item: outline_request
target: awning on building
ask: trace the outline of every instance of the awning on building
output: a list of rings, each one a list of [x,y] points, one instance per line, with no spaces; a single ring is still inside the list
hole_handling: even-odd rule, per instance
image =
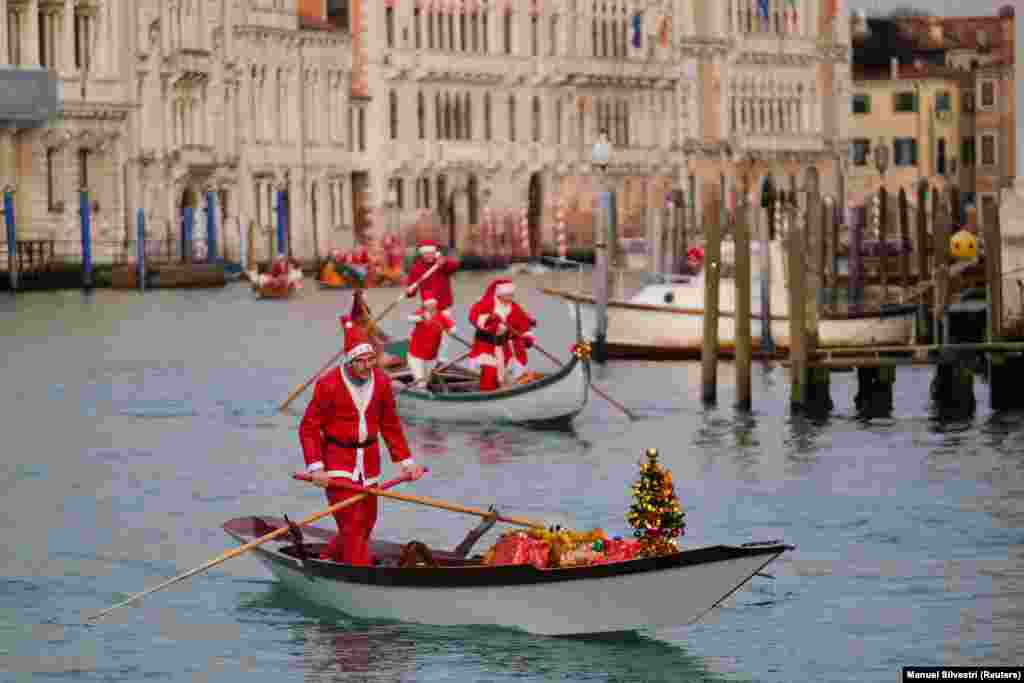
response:
[[[0,125],[20,127],[40,126],[46,123],[58,111],[57,80],[50,70],[39,68],[0,66]]]

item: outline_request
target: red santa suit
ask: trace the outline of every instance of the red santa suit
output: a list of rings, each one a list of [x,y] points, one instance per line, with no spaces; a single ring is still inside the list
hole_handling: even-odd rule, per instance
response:
[[[428,378],[436,364],[439,351],[446,333],[450,334],[455,331],[455,324],[447,311],[430,310],[429,306],[434,300],[428,299],[423,306],[407,318],[415,324],[413,331],[407,356],[408,365],[416,381],[423,382]]]
[[[324,470],[330,477],[343,478],[367,487],[381,481],[380,440],[383,436],[393,462],[410,466],[413,461],[396,409],[390,379],[381,369],[374,367],[368,380],[362,386],[350,378],[343,367],[335,367],[317,382],[312,400],[306,410],[299,427],[299,437],[308,471]],[[368,497],[333,514],[340,531],[329,543],[321,557],[348,564],[369,566],[373,563],[369,551],[369,539],[377,518],[377,496]],[[345,328],[345,365],[361,356],[373,353],[373,348],[361,326],[351,324]],[[326,489],[327,500],[333,505],[357,494],[341,489]]]
[[[517,380],[527,372],[528,356],[527,350],[533,347],[536,339],[531,331],[537,325],[537,321],[520,307],[526,319],[524,328],[524,321],[515,315],[510,322],[510,328],[512,336],[511,342],[513,350],[513,354],[510,360],[508,372],[512,380]]]
[[[499,278],[490,283],[484,295],[470,310],[469,319],[476,331],[469,358],[471,363],[481,369],[480,391],[489,391],[499,388],[505,381],[509,366],[515,355],[515,348],[512,341],[514,336],[529,332],[531,319],[519,305],[514,302],[504,303],[498,299],[498,295],[510,295],[514,293],[514,284],[508,278]]]
[[[424,258],[418,258],[412,266],[406,281],[406,286],[410,287],[415,284],[436,265],[440,263],[439,267],[430,274],[418,287],[422,302],[433,298],[437,301],[438,311],[446,311],[452,307],[454,303],[451,284],[451,278],[461,265],[457,259],[442,257],[436,243],[431,240],[423,240],[418,245],[418,251],[422,257],[429,254],[435,254],[436,260],[432,263],[428,263]],[[447,359],[448,337],[444,336],[437,356],[439,361],[443,362]],[[415,296],[414,292],[407,296]]]
[[[420,258],[415,261],[406,280],[406,286],[410,287],[415,284],[435,265],[440,262],[440,266],[418,286],[422,302],[432,298],[437,301],[439,311],[444,311],[451,307],[454,303],[450,281],[451,277],[459,268],[461,262],[452,258],[441,257],[437,246],[432,240],[424,240],[418,244],[418,252],[422,255],[433,254],[437,255],[437,260],[432,263]]]

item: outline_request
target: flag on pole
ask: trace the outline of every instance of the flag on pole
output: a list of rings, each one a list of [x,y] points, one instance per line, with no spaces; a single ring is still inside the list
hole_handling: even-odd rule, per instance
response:
[[[770,28],[769,13],[769,0],[758,0],[758,16],[760,17],[763,27],[767,24]]]
[[[788,7],[787,12],[788,17],[792,32],[796,32],[798,29],[798,19],[797,0],[787,0]]]
[[[633,39],[632,44],[634,48],[640,48],[642,44],[642,16],[640,12],[635,12],[632,19],[633,29]]]
[[[671,18],[667,16],[661,16],[658,23],[659,44],[663,48],[667,48],[669,44],[669,39],[671,27]]]

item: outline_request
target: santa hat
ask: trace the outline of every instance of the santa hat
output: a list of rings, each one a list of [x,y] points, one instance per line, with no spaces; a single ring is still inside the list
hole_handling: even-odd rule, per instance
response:
[[[349,363],[360,357],[374,354],[375,350],[371,343],[363,327],[343,318],[345,362]]]
[[[427,239],[419,242],[417,252],[423,255],[430,254],[434,254],[438,253],[439,249],[438,245],[432,240]]]
[[[369,308],[364,299],[362,289],[356,289],[353,294],[352,306],[347,317],[350,320],[360,320],[370,317]]]
[[[494,298],[498,296],[508,296],[514,293],[515,289],[514,283],[509,278],[497,278],[489,284],[485,294],[486,297]]]

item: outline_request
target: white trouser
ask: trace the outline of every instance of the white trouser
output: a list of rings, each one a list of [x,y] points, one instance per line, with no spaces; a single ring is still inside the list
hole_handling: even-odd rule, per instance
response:
[[[438,352],[437,361],[443,363],[448,363],[448,357],[447,352],[449,344],[450,338],[449,334],[443,334]]]
[[[527,367],[514,358],[513,358],[508,366],[508,376],[513,381],[518,381],[527,371]]]
[[[429,377],[432,370],[437,364],[438,360],[424,360],[411,355],[407,355],[407,363],[413,375],[415,381],[419,382],[423,382]]]

